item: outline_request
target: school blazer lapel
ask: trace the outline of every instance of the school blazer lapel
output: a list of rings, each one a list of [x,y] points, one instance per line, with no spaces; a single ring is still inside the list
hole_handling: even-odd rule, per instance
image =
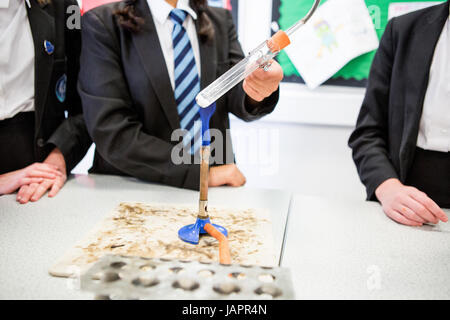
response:
[[[144,20],[144,24],[140,32],[133,34],[133,42],[139,54],[142,65],[149,78],[173,130],[180,128],[180,122],[173,90],[168,73],[167,68],[154,21],[146,1],[138,1],[136,5],[139,14]],[[215,80],[217,64],[216,51],[216,39],[206,42],[201,40],[201,38],[198,34],[201,65],[201,88],[204,88]],[[197,32],[200,28],[197,18],[196,23]]]
[[[417,29],[417,33],[415,39],[415,45],[410,46],[416,50],[412,56],[414,60],[409,63],[412,67],[407,70],[407,78],[409,82],[408,94],[405,100],[405,118],[402,143],[400,147],[400,160],[403,162],[401,166],[401,176],[405,178],[410,166],[411,166],[420,125],[420,121],[423,109],[423,105],[429,81],[429,75],[434,52],[446,21],[449,14],[449,2],[442,5],[430,14]]]
[[[155,24],[146,1],[138,1],[136,5],[139,14],[144,20],[144,24],[139,32],[132,34],[133,42],[138,52],[143,68],[147,74],[169,122],[173,130],[180,128],[180,122],[173,90],[168,73],[164,56],[160,44]]]
[[[209,41],[202,41],[201,37],[202,36],[198,35],[199,43],[199,47],[201,63],[201,89],[203,89],[213,82],[216,78],[217,68],[217,63],[216,42],[216,37]],[[197,18],[196,23],[196,31],[200,30],[199,20]]]
[[[55,45],[55,24],[54,19],[46,10],[51,7],[47,5],[41,5],[35,0],[30,0],[31,8],[27,7],[28,17],[33,38],[35,53],[35,99],[36,127],[37,131],[39,130],[49,89],[53,67],[53,55],[46,52],[44,45],[44,41],[48,41]]]

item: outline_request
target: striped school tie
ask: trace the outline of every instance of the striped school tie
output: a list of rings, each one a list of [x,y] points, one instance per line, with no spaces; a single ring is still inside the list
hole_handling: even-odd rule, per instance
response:
[[[199,107],[196,102],[195,98],[200,91],[200,81],[193,51],[188,35],[185,29],[182,25],[188,14],[184,11],[179,9],[175,9],[170,12],[170,17],[174,24],[172,35],[175,61],[174,68],[175,90],[175,98],[177,105],[178,113],[180,117],[180,127],[186,130],[191,134],[183,140],[185,148],[190,142],[191,146],[190,152],[193,154],[197,153],[202,144],[201,133],[201,125],[199,111]]]

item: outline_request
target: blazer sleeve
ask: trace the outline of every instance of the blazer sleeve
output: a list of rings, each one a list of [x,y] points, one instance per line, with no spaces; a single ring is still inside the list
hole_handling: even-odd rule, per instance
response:
[[[79,28],[71,29],[66,28],[65,33],[65,51],[67,59],[67,75],[66,94],[65,111],[67,111],[67,117],[52,135],[48,141],[59,149],[64,156],[66,164],[66,169],[68,173],[83,159],[92,142],[85,124],[82,112],[81,100],[77,91],[77,82],[80,65],[81,39],[81,32]],[[65,7],[72,6],[78,7],[77,3],[73,0],[65,0]],[[69,15],[74,12],[65,10],[66,14],[64,21],[67,21]]]
[[[398,175],[389,157],[388,142],[389,125],[388,116],[390,89],[390,85],[394,55],[393,26],[395,19],[392,19],[389,23],[381,40],[379,48],[374,58],[369,77],[367,90],[359,115],[357,122],[356,127],[349,140],[349,145],[352,149],[353,155],[353,159],[355,163],[361,180],[366,188],[368,200],[376,200],[375,191],[381,183],[391,178],[398,178]]]
[[[134,107],[125,76],[122,71],[119,42],[113,26],[109,27],[98,17],[94,11],[89,11],[82,16],[82,37],[83,41],[81,59],[82,67],[79,78],[79,91],[82,99],[85,118],[88,130],[96,144],[97,152],[109,163],[122,172],[146,181],[157,182],[172,186],[198,190],[199,186],[199,166],[185,164],[175,165],[171,159],[173,145],[163,140],[144,132],[142,123]]]
[[[257,104],[249,104],[248,101],[249,98],[243,89],[242,82],[229,91],[227,104],[228,106],[228,111],[244,121],[252,121],[257,120],[269,114],[274,110],[279,98],[279,88],[273,94]],[[226,10],[227,18],[229,45],[229,56],[231,68],[245,57],[238,39],[236,30],[230,10]]]

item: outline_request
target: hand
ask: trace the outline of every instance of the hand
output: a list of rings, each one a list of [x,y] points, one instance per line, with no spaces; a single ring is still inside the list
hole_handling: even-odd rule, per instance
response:
[[[274,60],[272,60],[270,68],[266,71],[261,68],[255,71],[244,80],[243,84],[243,88],[247,95],[256,102],[260,102],[269,96],[278,89],[280,83],[283,78],[283,71],[280,65]]]
[[[58,175],[58,171],[56,167],[48,164],[36,163],[25,168],[4,174],[0,175],[0,194],[8,194],[12,193],[22,186],[27,185],[34,183],[40,183],[46,178],[50,179],[54,179]]]
[[[49,190],[48,196],[53,197],[57,194],[64,184],[67,179],[66,170],[66,166],[64,158],[62,154],[59,149],[55,148],[49,155],[43,163],[57,168],[58,175],[53,178],[47,178],[40,182],[22,186],[19,191],[17,197],[17,201],[23,204],[27,203],[29,201],[33,202],[37,201]]]
[[[235,187],[239,187],[245,184],[246,180],[244,176],[235,164],[229,164],[227,165],[223,165],[210,168],[209,179],[209,186],[214,187],[226,185]]]
[[[395,221],[410,226],[421,226],[425,223],[431,223],[436,224],[440,221],[446,222],[449,220],[443,210],[431,199],[424,193],[413,187],[405,186],[397,179],[388,179],[377,188],[376,195],[383,207],[383,209],[386,215]]]

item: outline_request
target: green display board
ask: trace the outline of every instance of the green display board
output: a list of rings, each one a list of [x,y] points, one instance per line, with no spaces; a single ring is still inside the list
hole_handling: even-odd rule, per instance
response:
[[[351,61],[335,74],[328,83],[335,84],[355,86],[364,86],[366,82],[376,50],[371,52],[358,57]],[[279,27],[284,30],[289,27],[304,16],[310,9],[315,0],[273,0],[273,19],[278,22]],[[392,1],[386,0],[364,0],[374,21],[378,37],[381,38],[388,21],[388,11],[390,3],[409,2],[434,2],[437,0],[396,0]],[[294,81],[301,80],[298,72],[284,51],[278,57],[278,62],[282,65],[287,81]],[[326,2],[326,0],[322,0],[322,4]],[[378,7],[370,7],[374,5]]]

